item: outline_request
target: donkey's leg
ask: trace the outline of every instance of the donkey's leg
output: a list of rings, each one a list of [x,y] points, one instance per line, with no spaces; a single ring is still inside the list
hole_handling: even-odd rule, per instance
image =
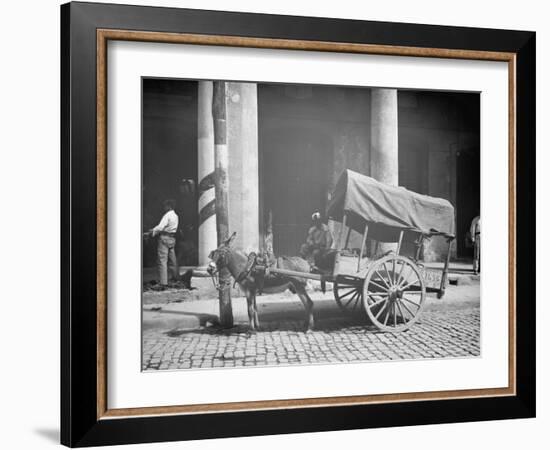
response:
[[[314,327],[313,304],[311,299],[307,293],[306,290],[305,284],[292,283],[294,288],[296,292],[303,304],[305,309],[306,317],[306,324],[305,322],[306,331],[311,331]]]
[[[247,301],[247,306],[249,323],[249,327],[251,331],[255,331],[255,319],[254,321],[255,313],[255,308],[254,306],[255,300],[254,298],[255,296],[251,290],[247,289],[246,288],[245,293]]]

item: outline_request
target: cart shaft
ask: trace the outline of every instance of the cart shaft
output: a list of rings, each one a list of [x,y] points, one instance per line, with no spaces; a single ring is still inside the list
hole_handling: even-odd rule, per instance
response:
[[[289,270],[277,268],[269,268],[269,272],[277,274],[290,276],[294,277],[305,278],[320,281],[324,280],[331,281],[327,277],[321,274],[310,273],[306,272],[302,272]]]

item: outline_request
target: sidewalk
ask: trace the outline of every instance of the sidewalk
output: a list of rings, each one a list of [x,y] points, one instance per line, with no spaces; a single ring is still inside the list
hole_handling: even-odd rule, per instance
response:
[[[182,290],[144,293],[145,300],[143,307],[143,329],[191,329],[217,324],[219,311],[217,293],[212,287],[209,298],[198,299],[200,291],[200,297],[205,296],[205,290],[211,280],[203,279],[192,283],[198,287],[195,291],[186,291]],[[261,324],[283,320],[304,321],[304,307],[297,296],[288,291],[283,293],[262,295],[257,297],[258,312]],[[435,294],[427,294],[425,311],[436,311],[455,310],[479,306],[479,282],[474,281],[472,285],[448,286],[445,296],[441,299],[437,299]],[[327,290],[325,294],[319,291],[308,292],[314,303],[314,313],[317,320],[334,317],[344,317],[334,300],[332,291]],[[233,315],[235,325],[248,325],[248,319],[246,299],[235,289],[232,298]]]

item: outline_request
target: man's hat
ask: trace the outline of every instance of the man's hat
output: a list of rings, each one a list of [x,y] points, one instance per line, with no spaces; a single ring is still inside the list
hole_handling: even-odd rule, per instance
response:
[[[321,219],[321,215],[319,211],[315,211],[312,215],[312,217],[311,215],[312,220],[319,220]]]

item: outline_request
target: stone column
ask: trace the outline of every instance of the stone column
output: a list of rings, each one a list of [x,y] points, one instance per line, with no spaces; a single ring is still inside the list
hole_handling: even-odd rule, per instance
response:
[[[398,116],[397,93],[397,89],[390,89],[376,88],[371,90],[371,176],[379,181],[392,185],[398,185]]]
[[[258,157],[258,108],[257,83],[227,83],[227,112],[229,167],[229,233],[237,232],[235,246],[246,252],[258,251],[259,247],[259,180]]]
[[[398,114],[397,93],[396,89],[375,88],[371,90],[371,140],[370,155],[371,167],[370,172],[371,176],[377,180],[390,185],[398,186]],[[398,244],[388,243],[381,243],[378,248],[378,254],[384,253],[390,250],[396,250]]]
[[[214,136],[212,111],[213,83],[210,81],[200,81],[198,84],[198,170],[199,190],[198,209],[199,207],[198,251],[199,266],[204,266],[208,264],[208,254],[217,247],[217,240],[215,206],[214,171]]]

